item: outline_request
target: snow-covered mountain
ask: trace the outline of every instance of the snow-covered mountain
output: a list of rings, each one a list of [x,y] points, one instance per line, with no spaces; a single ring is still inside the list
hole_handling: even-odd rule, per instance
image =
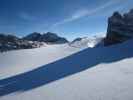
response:
[[[133,89],[133,85],[132,87],[133,81],[133,52],[132,54],[133,48],[133,39],[122,44],[107,47],[91,48],[82,49],[73,47],[66,44],[60,45],[48,45],[45,47],[35,49],[23,50],[6,52],[0,54],[0,100],[44,100],[42,99],[51,100],[133,100],[133,94],[132,96]]]
[[[92,48],[96,46],[102,45],[102,42],[104,41],[102,41],[104,37],[100,37],[92,36],[94,37],[89,37],[77,38],[68,44],[70,45],[70,46],[78,48],[89,48],[87,47]]]

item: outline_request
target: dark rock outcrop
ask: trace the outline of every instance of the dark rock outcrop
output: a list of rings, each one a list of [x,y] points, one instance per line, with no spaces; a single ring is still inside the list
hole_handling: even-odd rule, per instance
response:
[[[61,44],[69,42],[68,41],[68,40],[62,37],[60,37],[54,33],[49,32],[44,34],[43,34],[41,38],[40,37],[40,41],[53,44]]]
[[[41,34],[37,32],[34,32],[28,35],[23,38],[24,40],[33,41],[39,41],[39,39],[40,39],[42,35]]]
[[[68,42],[67,39],[66,39],[62,37],[60,37],[54,33],[49,32],[42,34],[35,32],[31,34],[26,36],[27,37],[22,38],[25,40],[35,41],[48,43],[53,44],[58,44],[67,43]]]
[[[21,39],[15,36],[11,35],[0,34],[0,51],[2,52],[3,51],[14,50],[21,49],[25,49],[36,48],[41,46],[44,45],[43,43],[39,42],[34,42]]]
[[[131,11],[123,15],[122,16],[119,12],[115,12],[108,20],[108,24],[107,35],[104,41],[104,45],[106,46],[114,44],[121,43],[129,39],[133,38],[133,8]]]
[[[53,33],[47,32],[49,33],[44,34],[40,34],[40,33],[35,32],[33,33],[28,35],[22,38],[19,38],[13,35],[5,34],[0,34],[0,52],[12,50],[22,49],[26,49],[37,48],[42,46],[46,44],[44,43],[55,44],[60,44],[69,42],[65,39],[66,38],[60,37],[57,35]]]

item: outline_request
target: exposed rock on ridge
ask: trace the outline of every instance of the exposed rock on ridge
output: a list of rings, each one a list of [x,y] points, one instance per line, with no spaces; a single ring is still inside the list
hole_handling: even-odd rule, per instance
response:
[[[131,11],[122,15],[118,12],[115,12],[108,20],[108,24],[107,35],[104,41],[105,46],[106,45],[110,45],[120,43],[125,41],[131,38],[133,38],[133,9],[131,10],[129,10]]]
[[[67,43],[68,41],[68,40],[62,37],[60,37],[54,33],[49,32],[42,34],[35,32],[31,34],[26,36],[26,37],[23,38],[24,40],[35,41],[48,43],[53,44],[58,44]]]

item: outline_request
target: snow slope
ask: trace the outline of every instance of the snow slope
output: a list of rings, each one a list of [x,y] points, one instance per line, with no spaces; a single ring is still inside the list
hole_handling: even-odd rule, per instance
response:
[[[79,49],[67,46],[67,44],[63,45],[58,45],[48,46],[43,48],[28,50],[13,51],[2,54],[0,54],[0,69],[1,67],[0,74],[0,100],[45,100],[43,99],[50,100],[133,100],[133,94],[132,96],[133,89],[133,85],[132,87],[133,81],[133,55],[132,50],[133,52],[133,45],[132,47],[133,40],[120,44],[114,46],[93,48]]]
[[[45,47],[34,49],[30,49],[20,50],[12,51],[1,53],[0,54],[0,79],[7,77],[8,77],[21,73],[32,70],[33,69],[37,67],[42,66],[46,64],[50,63],[63,58],[72,54],[81,50],[82,48],[81,49],[72,47],[69,47],[68,44],[61,44],[63,45],[59,44],[61,45],[46,45]]]

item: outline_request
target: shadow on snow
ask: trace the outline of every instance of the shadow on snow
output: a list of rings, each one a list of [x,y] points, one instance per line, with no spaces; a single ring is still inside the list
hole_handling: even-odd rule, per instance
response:
[[[109,63],[121,60],[125,58],[128,58],[133,57],[132,48],[132,50],[129,50],[129,48],[125,49],[127,48],[115,47],[116,46],[109,48],[104,47],[102,48],[95,48],[89,49],[91,48],[86,49],[74,54],[67,57],[54,62],[40,67],[31,71],[27,72],[14,76],[4,79],[0,80],[0,96],[8,95],[9,94],[15,92],[22,92],[36,88],[47,84],[52,82],[77,73],[83,71],[92,67],[94,67],[98,64],[103,63]]]

